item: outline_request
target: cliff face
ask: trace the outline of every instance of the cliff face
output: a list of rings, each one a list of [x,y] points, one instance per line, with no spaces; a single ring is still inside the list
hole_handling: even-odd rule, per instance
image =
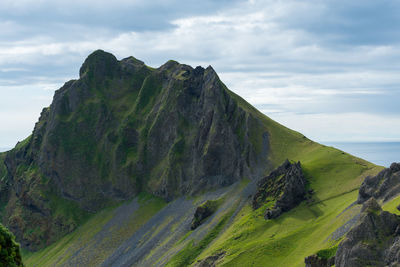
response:
[[[68,82],[56,92],[52,104],[43,110],[31,136],[1,158],[3,164],[2,203],[6,206],[2,221],[10,227],[24,246],[34,250],[73,230],[87,213],[96,211],[113,202],[131,198],[141,191],[149,192],[170,201],[180,195],[197,193],[201,191],[228,185],[243,178],[249,178],[265,170],[268,165],[268,133],[263,131],[259,119],[237,105],[238,98],[224,86],[213,69],[198,67],[194,69],[189,66],[170,61],[157,69],[149,68],[142,62],[132,57],[119,61],[112,55],[103,51],[96,51],[87,58],[80,70],[80,78]]]

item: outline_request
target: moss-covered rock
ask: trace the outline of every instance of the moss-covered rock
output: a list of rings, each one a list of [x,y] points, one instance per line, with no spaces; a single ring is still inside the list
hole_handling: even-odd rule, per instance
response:
[[[197,228],[199,226],[209,217],[217,210],[221,202],[221,200],[207,200],[207,201],[202,204],[203,205],[198,206],[195,212],[194,217],[191,224],[191,229],[193,230]]]
[[[286,212],[299,204],[303,200],[304,200],[307,193],[306,188],[306,180],[303,173],[300,162],[296,163],[292,163],[287,159],[283,164],[273,171],[267,176],[258,182],[258,188],[253,198],[252,205],[253,209],[257,209],[267,202],[273,202],[273,206],[266,209],[264,217],[267,219],[272,219],[278,217],[282,212]]]

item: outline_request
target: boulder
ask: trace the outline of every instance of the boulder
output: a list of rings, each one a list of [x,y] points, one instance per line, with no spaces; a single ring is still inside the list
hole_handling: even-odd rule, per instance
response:
[[[210,216],[216,211],[219,205],[219,200],[209,200],[202,204],[203,205],[198,206],[195,212],[194,217],[191,224],[191,230],[195,229],[199,226]]]
[[[306,180],[303,173],[300,162],[292,163],[287,159],[282,165],[275,170],[271,172],[271,174],[259,181],[257,191],[254,196],[252,202],[253,209],[256,209],[260,207],[265,203],[272,201],[276,201],[273,207],[266,210],[264,217],[267,219],[272,219],[277,217],[282,213],[287,211],[298,205],[302,201],[306,198],[307,193],[306,188]]]

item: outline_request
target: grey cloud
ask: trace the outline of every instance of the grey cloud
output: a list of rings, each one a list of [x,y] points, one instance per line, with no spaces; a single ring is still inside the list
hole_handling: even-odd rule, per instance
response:
[[[174,26],[169,22],[175,19],[189,16],[207,14],[228,8],[240,1],[237,0],[231,1],[226,0],[216,1],[209,0],[201,1],[190,0],[184,1],[171,0],[167,1],[158,0],[154,1],[83,1],[58,2],[60,1],[40,1],[37,3],[30,1],[23,6],[5,5],[0,10],[0,17],[6,21],[17,21],[36,26],[38,31],[46,32],[46,29],[53,29],[61,24],[70,24],[83,25],[96,28],[100,26],[106,28],[119,32],[128,31],[134,31],[138,32],[142,31],[165,30]]]
[[[386,45],[400,42],[400,29],[398,26],[400,22],[400,2],[384,0],[383,1],[365,0],[345,1],[347,0],[332,0],[324,1],[312,0],[298,5],[302,10],[290,9],[290,12],[279,19],[280,23],[286,27],[305,31],[317,36],[316,42],[322,42],[326,45],[331,46],[337,46],[342,45],[346,46],[353,45]]]

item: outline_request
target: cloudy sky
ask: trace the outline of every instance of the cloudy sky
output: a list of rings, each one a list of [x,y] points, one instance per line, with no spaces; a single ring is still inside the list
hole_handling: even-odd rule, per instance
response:
[[[338,141],[400,141],[400,14],[400,2],[384,0],[379,1],[361,0],[345,1],[339,0],[277,1],[179,0],[120,0],[108,1],[71,0],[67,1],[47,0],[2,0],[0,7],[0,148],[13,147],[17,142],[30,134],[42,108],[49,105],[55,90],[68,80],[78,77],[78,70],[87,55],[97,49],[103,49],[123,58],[131,55],[156,68],[171,58],[193,66],[213,66],[227,86],[275,120],[319,142]]]

